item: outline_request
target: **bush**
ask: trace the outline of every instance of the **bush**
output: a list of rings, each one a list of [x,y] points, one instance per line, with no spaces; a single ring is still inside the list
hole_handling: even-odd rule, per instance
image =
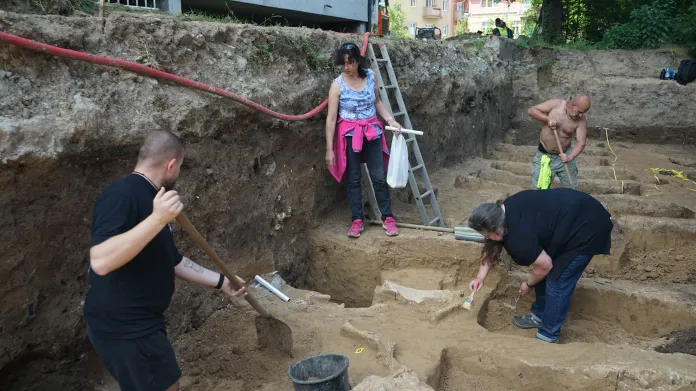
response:
[[[606,32],[602,41],[603,45],[610,49],[628,49],[628,50],[640,48],[643,45],[640,37],[640,30],[638,26],[632,23],[627,23],[625,24],[620,24],[613,27]]]
[[[696,57],[696,0],[694,0],[693,4],[687,12],[680,15],[677,15],[673,23],[673,37],[674,43],[686,45]]]

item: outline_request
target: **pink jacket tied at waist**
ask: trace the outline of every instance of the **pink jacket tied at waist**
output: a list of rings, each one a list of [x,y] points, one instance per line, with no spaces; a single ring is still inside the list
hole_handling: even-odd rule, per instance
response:
[[[350,121],[340,117],[337,122],[337,127],[336,138],[334,145],[335,165],[329,166],[329,170],[336,180],[340,182],[344,174],[347,164],[346,150],[347,148],[345,135],[352,130],[353,134],[351,147],[354,152],[362,152],[364,137],[370,142],[379,136],[374,126],[382,127],[376,116],[363,120]],[[386,143],[386,139],[383,134],[381,138],[385,171],[387,167],[389,159],[389,151]],[[361,156],[361,162],[365,161],[363,156]]]

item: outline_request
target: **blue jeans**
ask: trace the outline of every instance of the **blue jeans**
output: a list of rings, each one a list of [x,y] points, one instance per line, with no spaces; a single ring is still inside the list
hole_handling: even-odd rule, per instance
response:
[[[549,276],[535,286],[536,299],[531,308],[533,317],[542,324],[538,329],[537,338],[549,342],[555,342],[559,341],[561,329],[568,315],[571,298],[578,281],[593,257],[590,255],[578,255],[567,267],[556,280]]]
[[[384,167],[382,145],[382,140],[378,138],[368,142],[365,138],[363,142],[362,152],[353,152],[352,147],[352,136],[346,137],[347,177],[347,182],[348,200],[350,205],[352,217],[351,221],[358,219],[364,220],[362,198],[361,175],[361,153],[364,155],[368,170],[370,176],[381,215],[383,220],[392,216],[389,188],[386,182],[386,171]]]

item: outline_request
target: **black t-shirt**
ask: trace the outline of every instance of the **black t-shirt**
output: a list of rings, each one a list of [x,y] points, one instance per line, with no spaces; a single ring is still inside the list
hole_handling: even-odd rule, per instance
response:
[[[85,301],[84,312],[88,325],[94,334],[105,338],[122,339],[138,338],[164,328],[164,312],[168,307],[174,291],[175,267],[182,260],[182,256],[175,247],[171,227],[167,225],[129,262],[120,268],[104,276],[97,275],[90,267],[88,274],[90,285]],[[129,231],[150,215],[153,210],[153,200],[157,191],[146,179],[136,174],[132,174],[108,186],[97,199],[94,208],[90,248],[103,242],[112,237]]]
[[[544,249],[552,260],[553,266],[550,275],[556,279],[577,255],[609,254],[611,246],[611,232],[613,228],[610,214],[600,202],[586,193],[566,188],[545,190],[524,190],[508,198],[505,202],[506,232],[504,236],[504,247],[516,263],[525,266],[532,265]]]

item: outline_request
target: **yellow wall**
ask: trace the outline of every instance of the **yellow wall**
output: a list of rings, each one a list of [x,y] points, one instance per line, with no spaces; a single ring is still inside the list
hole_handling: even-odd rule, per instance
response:
[[[453,0],[392,0],[389,4],[400,4],[402,9],[406,11],[406,25],[409,36],[413,39],[414,33],[411,29],[411,25],[414,24],[420,28],[428,27],[429,25],[433,25],[441,30],[444,38],[453,35],[453,30],[452,21],[454,9]],[[440,18],[424,17],[426,5],[426,2],[433,5],[434,10],[429,11],[437,13],[439,8]],[[447,11],[443,7],[443,2],[447,2]],[[415,7],[412,7],[412,3],[415,3]]]

